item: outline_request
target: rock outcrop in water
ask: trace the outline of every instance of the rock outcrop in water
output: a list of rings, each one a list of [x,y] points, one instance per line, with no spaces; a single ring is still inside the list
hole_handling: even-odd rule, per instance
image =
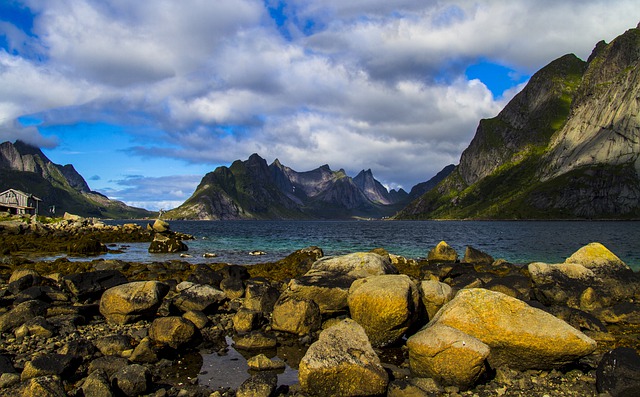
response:
[[[571,54],[558,58],[532,76],[526,87],[494,118],[480,121],[475,137],[460,158],[460,163],[442,183],[413,202],[399,214],[398,218],[495,218],[502,219],[561,218],[640,218],[640,123],[638,119],[640,87],[640,27],[627,31],[608,44],[600,41],[586,62]]]

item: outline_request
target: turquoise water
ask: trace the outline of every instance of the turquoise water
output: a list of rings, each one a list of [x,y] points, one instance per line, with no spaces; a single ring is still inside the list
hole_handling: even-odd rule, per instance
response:
[[[457,250],[462,257],[467,244],[498,258],[521,264],[537,261],[552,263],[561,262],[581,247],[591,242],[599,242],[603,244],[635,270],[640,270],[640,223],[631,221],[170,221],[172,230],[194,235],[197,239],[186,242],[193,257],[180,259],[195,262],[223,262],[246,264],[278,260],[296,250],[315,245],[323,249],[325,255],[336,255],[381,247],[394,254],[416,259],[425,257],[430,249],[443,240]],[[180,258],[177,254],[167,255],[151,254],[147,252],[148,244],[132,244],[121,254],[106,254],[104,258],[117,258],[122,260],[148,262]],[[267,253],[262,256],[250,256],[249,251],[260,250]],[[208,259],[201,257],[206,252],[216,253],[219,257]]]

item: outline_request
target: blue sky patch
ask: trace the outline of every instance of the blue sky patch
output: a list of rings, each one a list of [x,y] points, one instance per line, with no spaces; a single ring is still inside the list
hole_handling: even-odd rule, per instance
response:
[[[483,82],[486,87],[490,90],[495,98],[500,98],[505,91],[515,86],[528,80],[530,75],[523,74],[503,65],[486,60],[481,61],[468,67],[465,72],[466,77],[470,80],[477,79]]]

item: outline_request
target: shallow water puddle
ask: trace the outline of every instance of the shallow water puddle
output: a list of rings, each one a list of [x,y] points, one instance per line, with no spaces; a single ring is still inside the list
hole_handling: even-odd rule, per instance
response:
[[[201,369],[198,375],[198,384],[207,386],[214,390],[218,389],[227,388],[237,389],[245,380],[249,378],[254,371],[250,370],[247,364],[247,359],[254,355],[261,353],[271,358],[278,356],[279,359],[285,361],[286,366],[284,370],[278,371],[278,385],[292,385],[298,383],[298,370],[293,368],[289,364],[289,355],[285,349],[272,350],[253,353],[243,352],[248,356],[244,356],[240,352],[233,347],[233,341],[230,337],[226,337],[228,348],[227,354],[221,355],[217,353],[202,354],[203,363]],[[299,360],[292,362],[296,367]]]

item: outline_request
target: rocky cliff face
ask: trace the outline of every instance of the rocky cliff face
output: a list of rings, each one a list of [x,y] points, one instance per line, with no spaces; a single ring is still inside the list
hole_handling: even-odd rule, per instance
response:
[[[122,202],[111,200],[99,193],[91,191],[85,180],[75,169],[72,165],[61,166],[53,163],[37,148],[20,141],[14,143],[8,142],[0,143],[0,191],[11,188],[15,188],[35,195],[43,200],[42,208],[51,208],[55,206],[57,215],[68,212],[83,216],[100,217],[111,217],[126,218],[151,216],[150,211],[129,207]]]
[[[298,172],[282,164],[277,160],[267,167],[266,161],[255,154],[245,161],[236,160],[230,167],[220,167],[205,176],[192,196],[181,206],[167,213],[167,217],[178,219],[342,219],[356,216],[371,217],[389,216],[399,210],[398,203],[408,194],[395,192],[395,200],[390,194],[373,176],[370,170],[364,171],[353,179],[347,175],[344,170],[332,171],[327,164],[308,172]]]
[[[495,118],[481,121],[472,142],[464,152],[456,169],[432,191],[422,196],[407,207],[399,216],[410,218],[640,218],[640,43],[640,29],[636,28],[626,32],[610,43],[599,42],[586,63],[570,54],[552,62],[533,76],[528,84]]]

